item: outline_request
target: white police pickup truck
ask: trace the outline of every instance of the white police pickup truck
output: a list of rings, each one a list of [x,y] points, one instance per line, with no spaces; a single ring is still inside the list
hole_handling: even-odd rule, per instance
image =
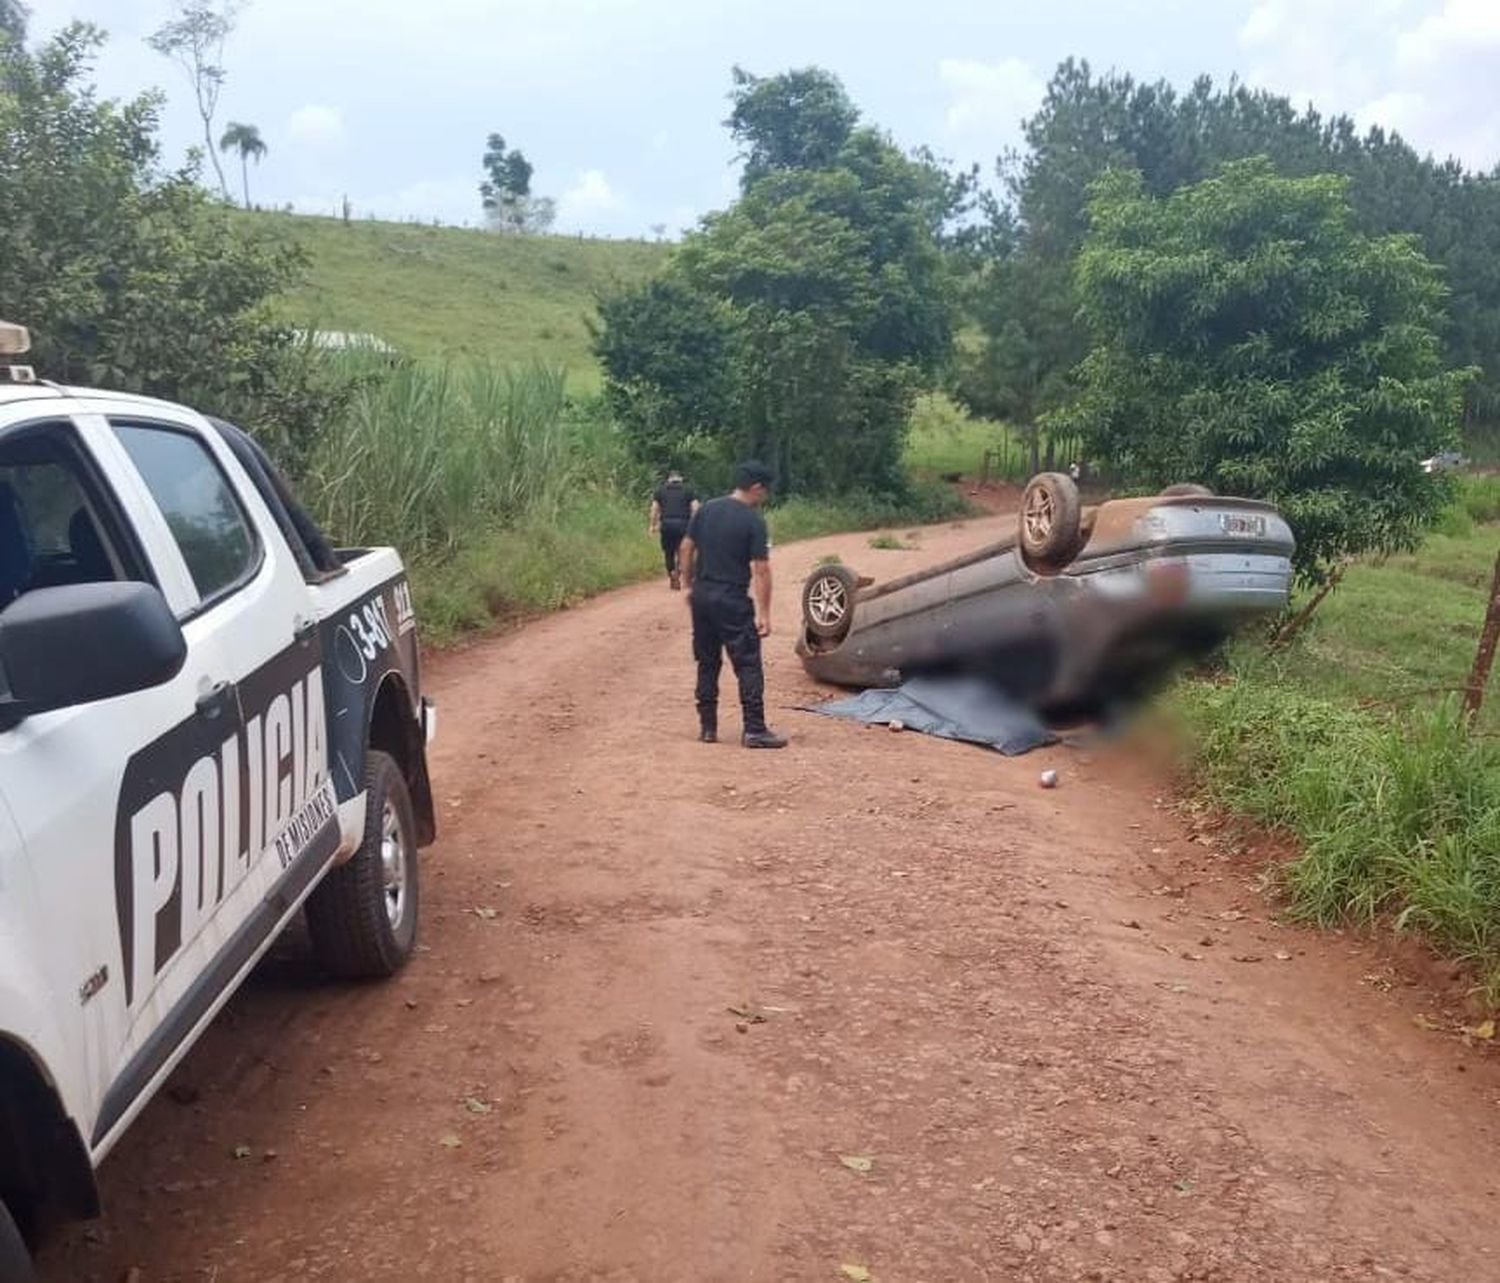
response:
[[[333,551],[256,444],[231,425],[161,401],[35,383],[29,369],[6,361],[27,346],[23,329],[0,324],[0,1200],[0,1280],[29,1277],[20,1228],[51,1218],[98,1214],[94,1169],[293,915],[303,908],[319,961],[341,977],[389,976],[414,950],[419,898],[417,850],[436,835],[425,748],[433,729],[432,708],[420,695],[414,612],[401,561],[391,549]]]

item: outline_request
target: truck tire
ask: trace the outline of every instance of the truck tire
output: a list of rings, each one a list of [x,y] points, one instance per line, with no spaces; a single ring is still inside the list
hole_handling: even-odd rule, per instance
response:
[[[414,811],[405,779],[393,757],[373,749],[367,754],[365,827],[362,843],[351,860],[329,873],[307,900],[306,917],[315,954],[324,968],[343,979],[389,978],[407,962],[415,948],[420,892]]]
[[[1068,565],[1081,549],[1084,541],[1081,527],[1082,507],[1076,483],[1066,475],[1054,472],[1037,474],[1028,484],[1023,494],[1019,519],[1019,540],[1023,558],[1031,569],[1040,573],[1055,573]]]
[[[33,1283],[36,1278],[28,1249],[7,1207],[0,1202],[0,1283]]]
[[[1175,483],[1168,486],[1161,491],[1162,496],[1167,497],[1187,496],[1198,497],[1213,497],[1214,492],[1208,487],[1195,483]]]
[[[849,632],[852,625],[855,600],[859,585],[858,577],[845,566],[836,563],[816,568],[805,582],[802,598],[804,624],[809,634],[818,639],[828,641],[841,641]]]

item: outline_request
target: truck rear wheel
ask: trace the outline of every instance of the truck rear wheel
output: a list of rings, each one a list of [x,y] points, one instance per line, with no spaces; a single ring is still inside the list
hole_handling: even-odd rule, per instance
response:
[[[314,950],[321,964],[336,976],[353,979],[389,977],[408,961],[415,947],[419,904],[418,852],[413,808],[405,779],[393,757],[372,749],[368,754],[366,777],[366,817],[363,841],[352,859],[329,873],[307,901],[306,915]]]
[[[0,1283],[33,1283],[36,1278],[28,1249],[7,1207],[0,1202]]]
[[[1059,473],[1040,473],[1029,482],[1023,494],[1019,522],[1019,538],[1022,554],[1028,566],[1039,573],[1055,573],[1068,565],[1083,547],[1082,506],[1077,486],[1070,477]]]

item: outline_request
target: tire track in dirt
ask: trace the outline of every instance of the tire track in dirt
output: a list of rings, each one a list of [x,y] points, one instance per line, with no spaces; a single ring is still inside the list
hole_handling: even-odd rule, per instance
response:
[[[924,531],[917,552],[876,552],[854,535],[781,550],[770,703],[794,747],[778,755],[695,743],[685,607],[657,584],[627,590],[435,660],[430,680],[443,715],[433,766],[443,838],[426,859],[424,951],[393,984],[345,989],[312,979],[294,941],[221,1017],[177,1076],[178,1098],[156,1101],[104,1169],[107,1220],[63,1236],[46,1255],[48,1278],[113,1280],[135,1265],[143,1280],[402,1279],[567,1281],[834,1279],[850,1263],[882,1280],[1498,1278],[1493,1113],[1500,1082],[1493,1060],[1413,1027],[1414,994],[1368,987],[1369,948],[1276,925],[1241,874],[1156,803],[1141,764],[1059,748],[1013,762],[950,744],[827,722],[790,709],[820,695],[789,655],[799,577],[826,550],[886,577],[995,538],[997,521]],[[1064,773],[1056,793],[1034,788],[1045,765]]]

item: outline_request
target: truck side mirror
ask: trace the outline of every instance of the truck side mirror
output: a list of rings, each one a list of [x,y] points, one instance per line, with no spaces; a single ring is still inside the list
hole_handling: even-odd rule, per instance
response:
[[[25,593],[0,613],[0,729],[7,729],[29,716],[137,692],[165,683],[179,674],[188,654],[183,632],[158,588],[147,584],[109,582],[38,589]]]

